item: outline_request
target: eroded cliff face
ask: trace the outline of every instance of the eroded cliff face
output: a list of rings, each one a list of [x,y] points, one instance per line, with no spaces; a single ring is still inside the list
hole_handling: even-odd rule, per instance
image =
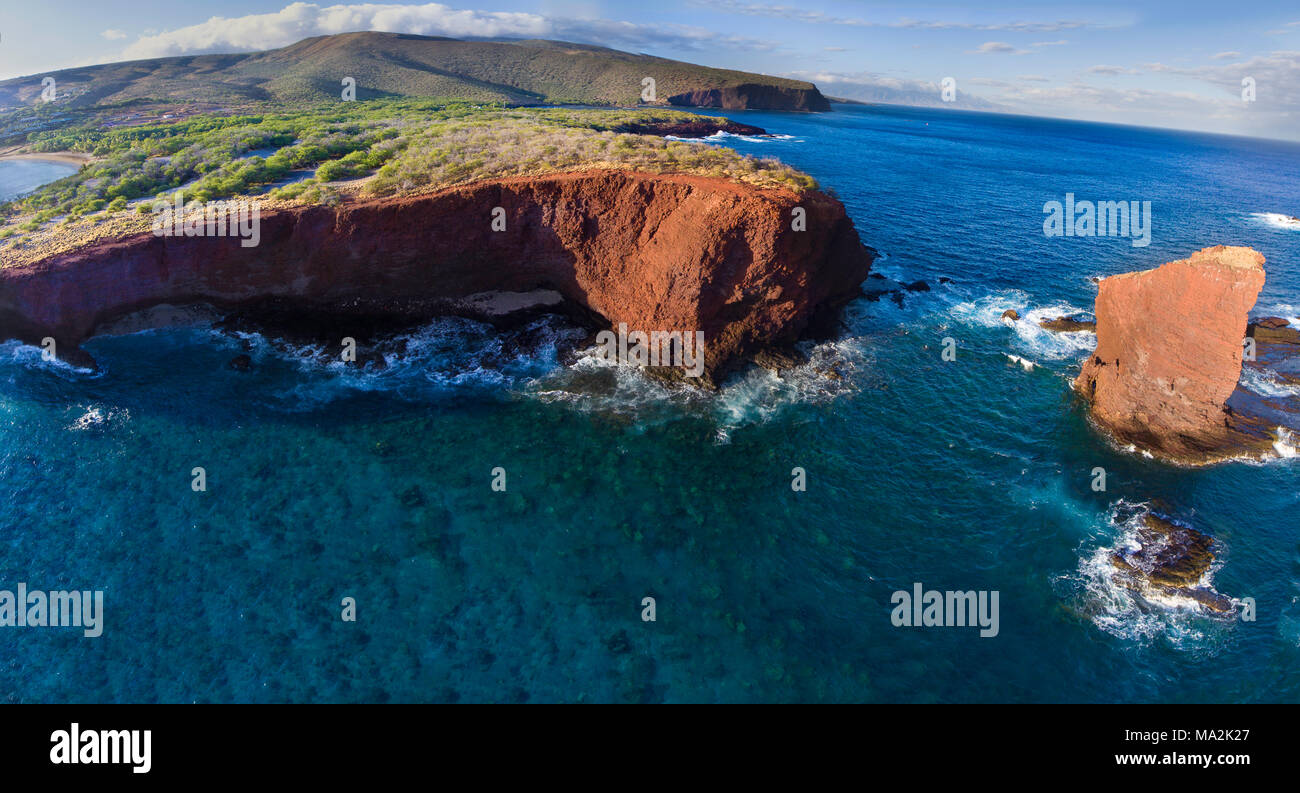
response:
[[[815,88],[801,89],[755,84],[742,84],[718,89],[704,89],[670,96],[667,101],[670,105],[740,110],[755,109],[798,111],[831,111],[830,102]]]
[[[0,268],[0,337],[36,342],[48,335],[71,351],[106,322],[154,305],[206,302],[229,310],[277,299],[320,315],[339,315],[339,337],[347,335],[347,317],[362,314],[418,318],[453,311],[458,301],[481,292],[550,289],[612,327],[625,322],[630,330],[704,331],[706,379],[712,380],[765,348],[792,342],[817,318],[855,297],[872,261],[840,203],[826,194],[765,190],[730,181],[693,176],[592,171],[475,183],[432,194],[331,207],[297,207],[263,215],[257,247],[242,247],[238,237],[161,237],[145,233],[97,244],[20,267]],[[806,231],[791,230],[793,208],[806,210]],[[504,210],[505,230],[493,231],[494,208]]]
[[[1264,256],[1250,248],[1217,246],[1150,270],[1101,279],[1096,304],[1098,346],[1075,381],[1075,388],[1089,401],[1094,419],[1120,439],[1165,458],[1187,463],[1201,463],[1233,455],[1263,442],[1250,436],[1226,405],[1240,378],[1248,314],[1265,283]]]

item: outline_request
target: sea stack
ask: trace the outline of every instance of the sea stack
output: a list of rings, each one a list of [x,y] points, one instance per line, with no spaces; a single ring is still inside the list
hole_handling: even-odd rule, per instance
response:
[[[1232,456],[1259,441],[1244,432],[1226,404],[1240,379],[1248,315],[1265,283],[1264,256],[1249,247],[1215,246],[1153,269],[1101,279],[1095,308],[1098,344],[1074,383],[1076,389],[1091,405],[1093,418],[1122,442],[1130,443],[1163,458],[1182,463],[1200,464]]]

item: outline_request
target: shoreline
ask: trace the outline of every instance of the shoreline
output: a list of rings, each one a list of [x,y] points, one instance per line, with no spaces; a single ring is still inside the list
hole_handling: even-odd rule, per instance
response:
[[[7,150],[0,150],[0,161],[13,160],[28,160],[54,162],[79,166],[92,162],[95,158],[91,155],[78,152],[65,151],[59,152],[19,152],[17,147]]]

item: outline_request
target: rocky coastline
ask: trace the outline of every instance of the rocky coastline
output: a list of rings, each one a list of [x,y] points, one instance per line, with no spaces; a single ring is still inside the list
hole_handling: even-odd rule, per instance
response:
[[[270,210],[261,216],[258,245],[246,248],[239,237],[129,234],[0,269],[0,335],[36,344],[53,337],[60,357],[89,366],[80,344],[106,327],[157,306],[210,305],[246,321],[310,324],[342,337],[448,314],[484,317],[506,304],[501,320],[538,309],[532,299],[512,300],[509,295],[552,293],[545,308],[586,318],[594,327],[705,334],[702,385],[715,385],[726,373],[771,349],[783,349],[858,294],[872,259],[839,201],[815,190],[802,193],[701,176],[605,170],[480,181],[423,195]]]

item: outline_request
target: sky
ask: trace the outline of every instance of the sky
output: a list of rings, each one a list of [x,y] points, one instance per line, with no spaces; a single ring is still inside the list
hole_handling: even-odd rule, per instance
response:
[[[597,44],[708,65],[812,80],[828,96],[904,104],[944,106],[1300,140],[1300,2],[1169,0],[1009,3],[888,3],[859,0],[488,0],[440,3],[310,3],[279,0],[43,0],[39,3],[2,0],[0,7],[0,79],[39,75],[57,69],[111,61],[201,53],[249,51],[283,46],[311,35],[370,30],[464,37],[539,37]],[[956,102],[942,102],[946,78],[956,88]]]

